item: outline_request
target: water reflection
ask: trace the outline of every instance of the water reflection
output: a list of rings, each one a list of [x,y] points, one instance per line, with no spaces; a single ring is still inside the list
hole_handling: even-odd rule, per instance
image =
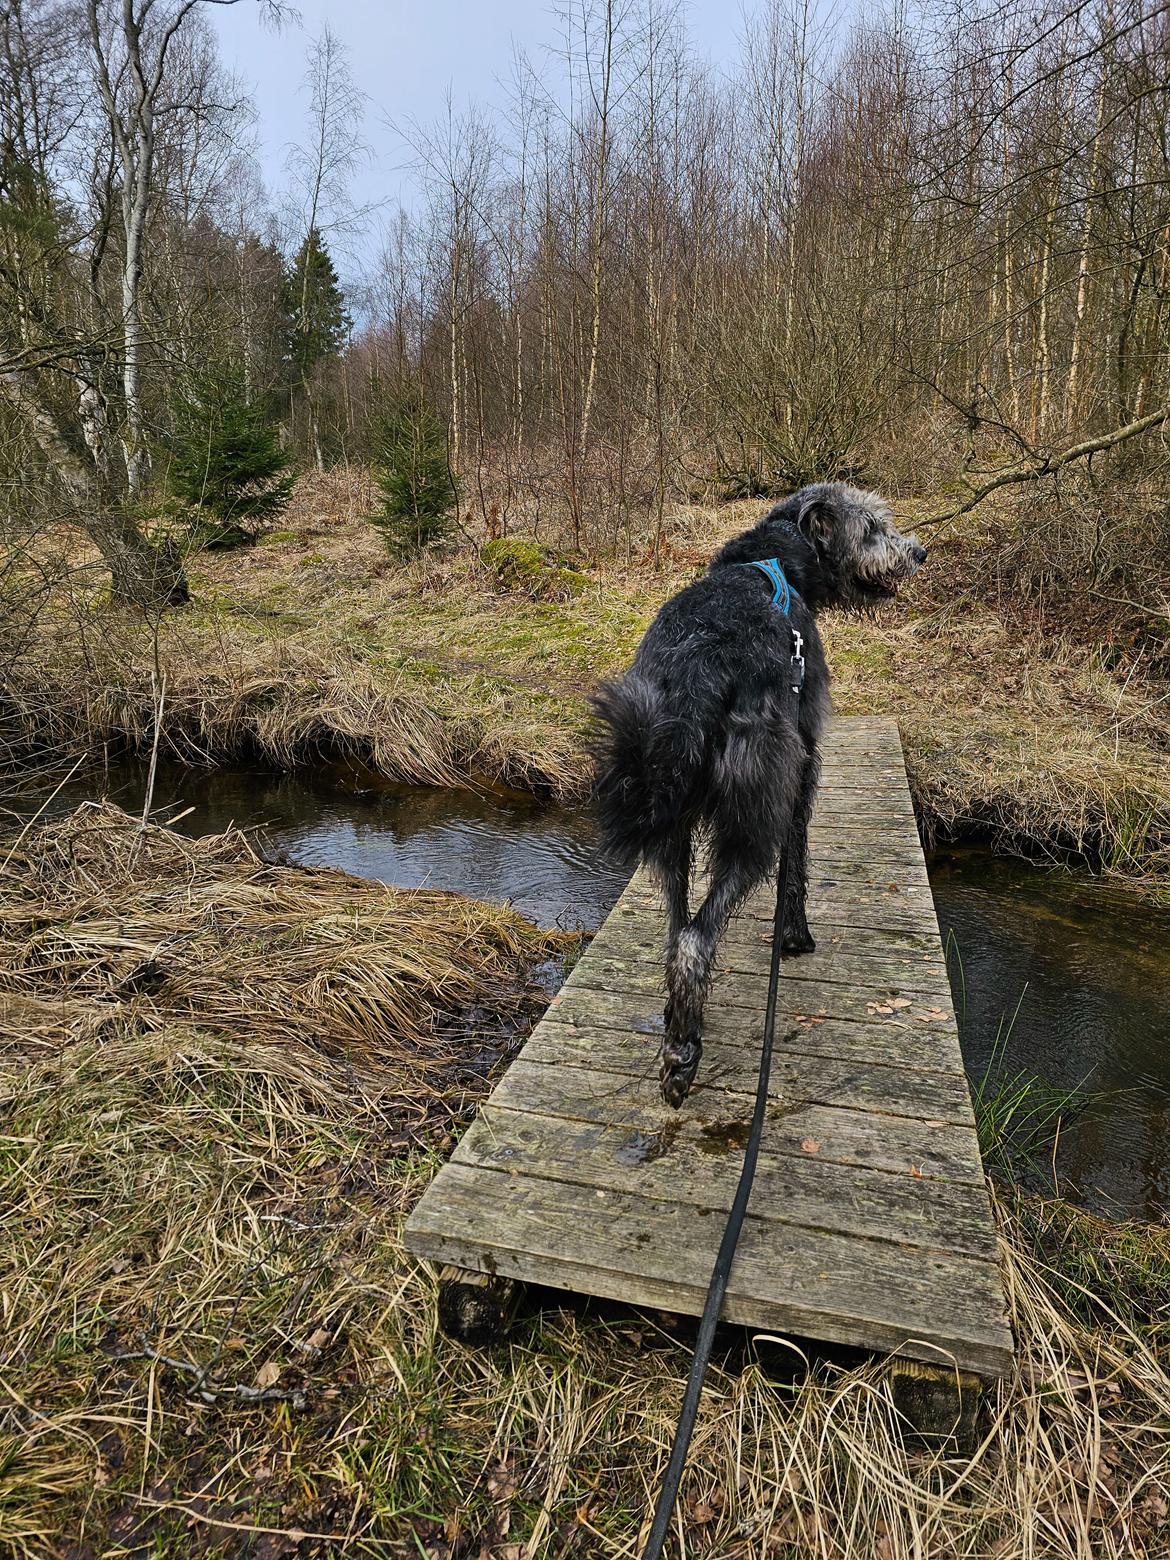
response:
[[[1105,1214],[1164,1217],[1170,1208],[1170,912],[1149,907],[1135,897],[1074,872],[1046,870],[972,849],[937,852],[930,863],[932,889],[944,937],[952,937],[951,973],[968,1071],[974,1079],[985,1073],[1001,1026],[1005,1036],[1001,1065],[1007,1073],[1030,1072],[1062,1091],[1084,1088],[1088,1099],[1062,1129],[1056,1164],[1063,1190]]]
[[[356,875],[400,886],[448,889],[492,901],[507,900],[540,925],[597,929],[625,884],[625,875],[600,862],[591,822],[581,813],[545,806],[523,793],[477,793],[389,784],[357,766],[338,764],[315,771],[286,774],[241,769],[193,770],[178,766],[160,766],[153,799],[156,818],[174,817],[176,829],[194,835],[217,832],[231,825],[263,826],[268,842],[300,864],[339,867]],[[137,762],[119,761],[98,776],[72,782],[55,802],[54,811],[71,808],[97,794],[105,794],[133,813],[142,809],[144,770]]]

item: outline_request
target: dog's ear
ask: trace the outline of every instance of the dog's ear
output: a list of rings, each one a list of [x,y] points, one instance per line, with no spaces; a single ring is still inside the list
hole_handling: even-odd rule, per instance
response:
[[[798,530],[815,545],[826,541],[832,529],[833,519],[832,503],[829,497],[823,493],[811,494],[801,505],[798,511],[796,522]]]

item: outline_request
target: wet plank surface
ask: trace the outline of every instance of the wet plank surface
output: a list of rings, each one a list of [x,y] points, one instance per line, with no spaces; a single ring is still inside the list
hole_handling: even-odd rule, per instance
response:
[[[824,743],[822,783],[812,829],[809,916],[818,951],[783,966],[766,1130],[752,1196],[723,1314],[744,1326],[896,1353],[994,1376],[1007,1370],[1013,1348],[995,1254],[995,1238],[944,959],[895,723],[878,717],[835,721]],[[662,911],[653,882],[638,873],[408,1222],[406,1244],[416,1255],[456,1266],[697,1316],[738,1176],[752,1106],[767,984],[773,889],[767,885],[738,913],[721,948],[707,1012],[704,1056],[695,1086],[680,1112],[665,1108],[658,1093],[656,1050],[662,1026]]]

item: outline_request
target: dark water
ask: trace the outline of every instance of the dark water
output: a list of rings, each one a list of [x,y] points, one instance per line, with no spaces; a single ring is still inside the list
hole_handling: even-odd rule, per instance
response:
[[[586,815],[544,805],[525,793],[496,792],[486,795],[446,789],[392,785],[358,766],[340,763],[294,774],[242,769],[192,770],[178,765],[158,767],[152,817],[192,836],[218,832],[230,826],[263,826],[267,844],[299,864],[339,867],[355,875],[403,887],[430,886],[496,902],[506,901],[541,925],[593,930],[599,927],[625,883],[625,875],[600,865],[596,841]],[[142,810],[146,766],[121,759],[104,771],[68,783],[51,806],[60,813],[103,793],[134,814]]]
[[[1055,1168],[1061,1191],[1106,1214],[1170,1218],[1170,914],[1077,872],[1040,868],[975,849],[937,852],[929,864],[943,938],[950,936],[952,977],[968,1070],[976,1087],[990,1067],[992,1079],[1033,1075],[1058,1092],[1080,1091],[1079,1104],[1062,1122]],[[262,823],[271,844],[298,863],[339,866],[354,874],[404,886],[428,885],[511,904],[541,924],[596,929],[624,885],[624,876],[602,865],[588,818],[511,792],[481,796],[465,792],[389,786],[369,772],[340,765],[307,774],[277,775],[269,771],[161,769],[155,788],[155,816],[193,835]],[[143,766],[122,760],[103,776],[73,780],[51,805],[59,812],[104,792],[133,812],[142,807]]]
[[[1162,1219],[1170,1215],[1170,911],[1150,907],[1135,896],[1075,871],[1040,868],[975,849],[939,851],[930,860],[931,883],[943,936],[950,939],[950,971],[968,1071],[975,1084],[991,1069],[992,1082],[1025,1073],[1039,1077],[1059,1095],[1077,1090],[1082,1097],[1062,1123],[1055,1165],[1060,1190],[1100,1212]]]

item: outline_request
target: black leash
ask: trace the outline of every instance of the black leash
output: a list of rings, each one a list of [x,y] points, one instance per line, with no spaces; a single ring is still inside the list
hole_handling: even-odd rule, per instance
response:
[[[660,1560],[678,1495],[720,1314],[754,1179],[766,1113],[768,1087],[774,1040],[775,1014],[791,856],[791,838],[785,842],[778,879],[769,978],[755,1106],[741,1174],[713,1270],[700,1323],[695,1350],[669,1460],[642,1560]],[[793,628],[792,683],[797,717],[804,674],[803,637]]]

